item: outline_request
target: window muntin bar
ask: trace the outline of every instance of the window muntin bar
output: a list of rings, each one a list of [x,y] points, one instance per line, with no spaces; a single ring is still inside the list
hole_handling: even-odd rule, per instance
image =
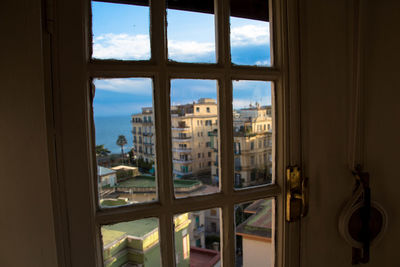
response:
[[[115,77],[122,76],[146,76],[155,77],[155,102],[157,106],[156,111],[156,124],[167,130],[171,123],[170,119],[164,120],[169,110],[167,106],[168,95],[166,91],[168,79],[173,78],[219,78],[219,94],[225,97],[231,95],[231,80],[240,79],[252,79],[281,81],[282,75],[279,69],[260,68],[251,66],[243,68],[231,65],[230,61],[229,42],[217,46],[217,54],[225,56],[219,58],[219,64],[216,68],[221,68],[221,73],[216,75],[214,70],[200,64],[192,64],[178,63],[168,64],[164,53],[164,43],[152,38],[152,51],[154,60],[154,66],[145,71],[141,68],[142,62],[135,63],[131,61],[124,64],[117,65],[120,71],[116,71],[111,69],[103,70],[92,68],[98,77],[107,76]],[[170,253],[173,246],[165,246],[171,242],[164,239],[170,239],[170,226],[173,222],[174,206],[180,204],[188,210],[197,209],[204,203],[214,200],[213,207],[222,207],[222,217],[223,239],[226,243],[221,245],[223,265],[230,266],[234,261],[234,254],[228,256],[226,252],[234,252],[234,247],[226,241],[233,237],[233,233],[229,223],[233,221],[233,210],[234,204],[246,199],[252,199],[259,194],[264,194],[272,196],[280,195],[280,187],[274,185],[263,188],[251,188],[235,192],[233,188],[233,176],[228,178],[221,186],[222,192],[215,195],[212,199],[207,196],[200,196],[192,199],[190,203],[184,199],[172,200],[171,190],[172,182],[164,179],[170,176],[163,173],[161,181],[160,202],[163,206],[151,211],[156,206],[149,204],[142,206],[117,208],[114,213],[108,210],[97,213],[100,219],[105,215],[111,220],[115,219],[125,221],[123,214],[128,218],[130,213],[141,210],[144,217],[153,212],[160,215],[160,220],[166,224],[160,226],[160,234],[165,237],[160,239],[163,251]],[[217,26],[217,39],[229,37],[229,20],[228,16],[229,6],[226,1],[217,1],[216,6],[221,7],[216,12],[216,22],[222,21],[226,22]],[[220,151],[226,156],[221,156],[221,178],[228,175],[233,162],[233,155],[223,152],[233,150],[229,145],[233,144],[232,134],[228,134],[220,139],[223,147]],[[163,153],[162,158],[157,164],[158,169],[162,168],[166,170],[172,168],[166,164],[172,161],[171,155]],[[220,122],[221,132],[232,128],[232,118]],[[227,103],[220,103],[220,110],[232,112],[229,101],[233,96],[227,98]],[[152,8],[153,14],[160,14],[162,6],[154,2]],[[159,145],[170,148],[172,144],[164,144],[160,143],[171,137],[168,135],[158,138]],[[163,261],[169,264],[174,260],[171,255],[162,253]],[[151,34],[163,36],[158,23]],[[89,63],[95,66],[109,66],[107,61]],[[164,21],[153,17],[151,21]],[[201,201],[197,202],[196,198],[202,199],[206,202]],[[225,118],[223,114],[219,114],[220,118]],[[220,53],[223,48],[227,53]],[[192,72],[186,69],[193,68]]]

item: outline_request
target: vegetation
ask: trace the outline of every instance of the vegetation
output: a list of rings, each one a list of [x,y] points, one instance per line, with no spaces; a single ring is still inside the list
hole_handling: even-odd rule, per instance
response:
[[[111,151],[104,147],[104,144],[100,145],[96,145],[95,150],[96,153],[96,157],[104,157],[108,156],[111,152]]]
[[[116,143],[117,145],[121,147],[121,153],[122,159],[122,163],[124,163],[124,147],[127,143],[126,137],[123,135],[119,135],[117,140]]]
[[[125,205],[128,203],[125,200],[121,199],[111,200],[113,199],[107,199],[102,201],[101,200],[101,205],[104,206],[110,206],[108,207],[115,206]]]
[[[220,243],[220,237],[217,235],[210,235],[205,237],[205,245],[207,249],[214,249],[213,247],[213,243],[216,242]]]
[[[120,182],[121,179],[128,178],[133,176],[133,170],[128,170],[120,169],[122,170],[117,170],[116,174],[117,178],[117,182]]]
[[[146,170],[144,171],[149,172],[152,167],[153,167],[154,161],[146,162],[143,158],[139,158],[138,160],[137,158],[137,166],[141,169]]]

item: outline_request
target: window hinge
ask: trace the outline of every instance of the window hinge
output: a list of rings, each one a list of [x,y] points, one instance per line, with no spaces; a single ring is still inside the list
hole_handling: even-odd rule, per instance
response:
[[[308,179],[301,176],[301,170],[296,166],[291,166],[287,168],[287,180],[286,189],[287,187],[286,196],[286,220],[289,222],[297,221],[298,220],[306,215],[308,211]]]
[[[52,0],[45,0],[45,11],[44,9],[45,15],[45,26],[46,30],[49,34],[53,34],[54,28],[54,23],[55,19],[54,12],[54,1]]]

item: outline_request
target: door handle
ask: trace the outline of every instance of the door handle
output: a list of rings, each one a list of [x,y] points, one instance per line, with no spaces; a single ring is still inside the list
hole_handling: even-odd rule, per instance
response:
[[[298,220],[302,217],[306,216],[308,212],[308,203],[309,199],[308,194],[308,179],[301,177],[301,170],[296,166],[291,167],[287,167],[286,200],[286,221],[291,222]]]

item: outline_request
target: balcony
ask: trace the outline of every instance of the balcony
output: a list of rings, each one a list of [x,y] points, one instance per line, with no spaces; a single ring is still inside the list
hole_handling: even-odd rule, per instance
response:
[[[183,142],[191,140],[192,137],[190,136],[174,136],[176,137],[172,137],[172,141],[179,142]]]
[[[187,164],[192,163],[192,159],[173,159],[173,163]]]
[[[149,142],[143,142],[143,145],[151,145],[149,146],[155,145],[153,143]]]
[[[241,171],[242,170],[242,166],[238,165],[240,166],[235,165],[235,171]]]
[[[143,132],[143,136],[153,136],[153,133],[149,132],[151,133]]]
[[[195,236],[200,236],[201,234],[205,232],[205,228],[204,225],[202,225],[198,227],[193,230],[194,237]]]
[[[172,148],[172,151],[175,152],[185,153],[189,153],[193,150],[190,148]]]
[[[240,155],[241,154],[241,150],[234,150],[234,154],[236,155]]]
[[[174,131],[186,131],[190,130],[190,127],[186,126],[179,126],[175,127],[170,128]]]

